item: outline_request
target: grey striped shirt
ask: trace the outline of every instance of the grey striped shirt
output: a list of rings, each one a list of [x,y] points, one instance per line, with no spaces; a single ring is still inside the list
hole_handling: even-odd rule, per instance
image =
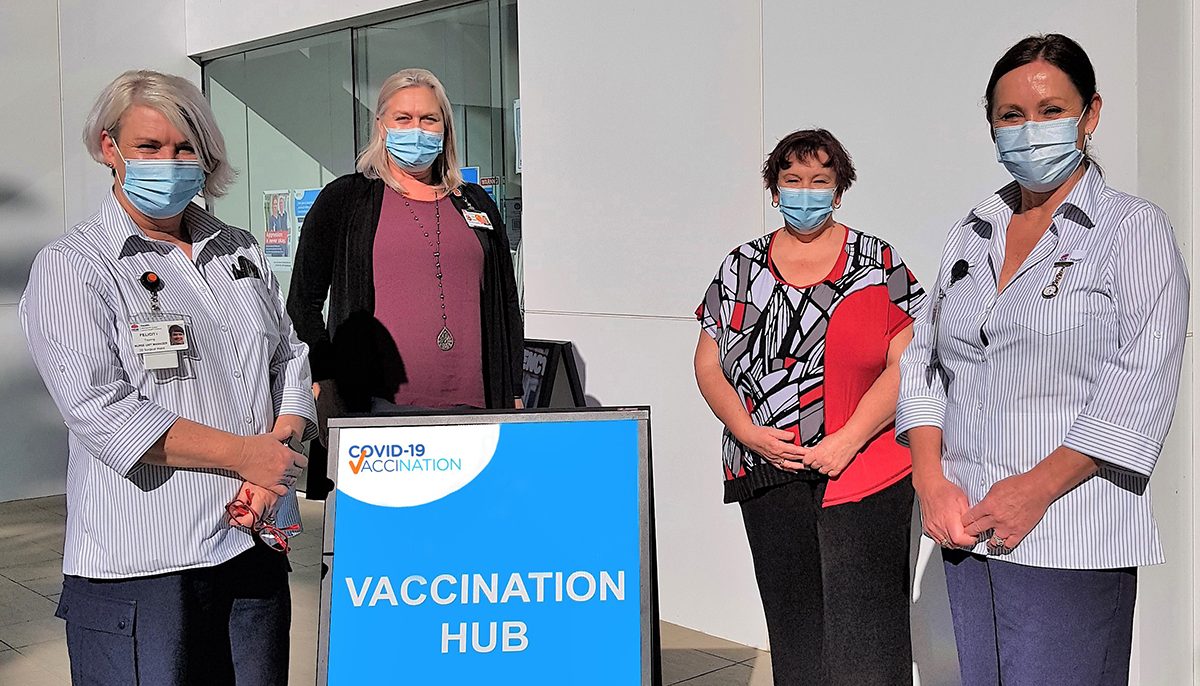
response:
[[[241,436],[269,432],[280,413],[309,418],[309,435],[315,432],[315,411],[306,346],[295,336],[276,281],[255,241],[247,232],[225,225],[194,204],[183,215],[193,241],[193,260],[171,244],[146,238],[110,193],[96,215],[40,251],[19,308],[30,352],[68,427],[67,522],[63,573],[94,578],[124,578],[216,565],[253,546],[252,536],[225,523],[225,505],[236,496],[242,479],[235,473],[202,469],[179,469],[145,464],[138,461],[179,416]],[[162,277],[162,312],[184,315],[189,346],[176,369],[146,370],[129,336],[131,320],[150,311],[150,294],[139,282],[148,270]],[[278,520],[282,526],[300,521],[294,493],[280,500]],[[234,268],[244,256],[260,274],[235,279]]]
[[[1189,279],[1166,213],[1147,201],[1109,188],[1097,168],[1091,166],[1054,215],[1054,220],[1005,290],[997,297],[997,278],[1004,258],[1006,229],[1020,198],[1015,182],[984,201],[950,231],[937,282],[938,291],[916,323],[914,340],[903,356],[896,429],[902,443],[913,426],[932,425],[943,429],[942,464],[946,476],[964,490],[971,505],[980,501],[995,482],[1030,469],[1061,445],[1100,460],[1100,471],[1055,502],[1029,536],[1003,559],[1033,566],[1078,569],[1114,568],[1159,563],[1163,558],[1147,485],[1173,417],[1188,319]],[[950,286],[952,265],[962,259],[970,265],[967,275]],[[932,320],[937,293],[944,293],[936,326]],[[987,555],[985,543],[973,551]]]

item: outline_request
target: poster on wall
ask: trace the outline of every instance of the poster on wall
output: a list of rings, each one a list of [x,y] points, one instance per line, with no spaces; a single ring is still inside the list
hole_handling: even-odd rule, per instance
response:
[[[264,191],[265,231],[263,245],[263,251],[273,271],[287,271],[292,269],[294,249],[291,241],[292,227],[292,192],[288,190]]]
[[[481,186],[490,196],[493,202],[498,202],[496,191],[499,185],[499,178],[494,176],[489,177],[482,177],[479,182]]]
[[[295,254],[300,235],[303,230],[305,219],[310,209],[321,190],[319,187],[314,189],[298,189],[293,192],[292,199],[292,212],[295,222],[291,237],[292,254]]]

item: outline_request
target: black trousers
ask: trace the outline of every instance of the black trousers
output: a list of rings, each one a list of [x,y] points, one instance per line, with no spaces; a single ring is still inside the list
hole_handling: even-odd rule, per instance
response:
[[[775,686],[889,686],[912,683],[912,656],[909,617],[909,542],[914,494],[909,477],[857,503],[821,508],[825,481],[799,481],[776,486],[741,504],[768,629]]]
[[[67,575],[56,615],[67,621],[67,645],[74,686],[175,686],[194,685],[283,686],[287,684],[291,611],[287,557],[256,541],[255,547],[220,565],[154,576],[113,580],[99,580]]]

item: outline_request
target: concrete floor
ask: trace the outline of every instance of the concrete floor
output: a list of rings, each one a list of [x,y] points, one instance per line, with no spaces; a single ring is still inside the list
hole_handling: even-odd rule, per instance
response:
[[[0,503],[0,684],[19,686],[55,686],[71,683],[63,622],[53,616],[62,582],[61,568],[66,509],[64,496]],[[667,685],[684,684],[688,686],[767,686],[772,683],[768,653],[663,622],[661,628],[663,683]],[[293,539],[293,550],[290,556],[294,571],[291,577],[293,610],[290,684],[314,684],[320,571],[320,526],[323,516],[323,502],[301,500],[301,512],[309,530]]]

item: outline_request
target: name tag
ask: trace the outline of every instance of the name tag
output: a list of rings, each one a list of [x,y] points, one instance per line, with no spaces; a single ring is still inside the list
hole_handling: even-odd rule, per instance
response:
[[[476,212],[468,210],[464,210],[463,215],[467,223],[470,227],[490,230],[493,228],[489,218],[485,212]]]
[[[185,320],[167,315],[161,319],[137,318],[130,322],[129,327],[132,349],[142,357],[144,366],[148,369],[171,369],[179,366],[178,353],[189,348]]]
[[[1062,253],[1058,258],[1057,262],[1075,263],[1082,261],[1086,258],[1086,251],[1081,249],[1077,249],[1071,251]]]

